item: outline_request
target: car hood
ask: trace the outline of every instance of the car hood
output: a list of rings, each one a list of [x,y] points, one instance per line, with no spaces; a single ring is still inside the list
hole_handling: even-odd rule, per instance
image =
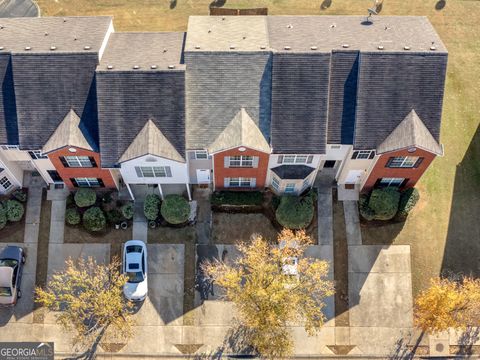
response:
[[[15,296],[15,290],[12,291],[14,291],[13,296],[0,296],[0,305],[10,305],[14,304]]]
[[[147,295],[148,289],[147,279],[145,279],[145,280],[139,283],[133,283],[127,282],[124,286],[123,291],[126,298],[130,300],[138,300],[142,299]]]

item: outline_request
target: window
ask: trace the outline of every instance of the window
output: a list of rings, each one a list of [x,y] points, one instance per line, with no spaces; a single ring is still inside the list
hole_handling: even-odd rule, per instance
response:
[[[405,178],[381,178],[379,182],[379,186],[384,187],[400,187],[405,180]]]
[[[301,191],[302,191],[309,187],[310,183],[310,180],[307,178],[303,181]]]
[[[241,177],[237,178],[230,178],[229,181],[229,187],[250,187],[251,185],[251,178],[246,178]]]
[[[352,157],[352,159],[373,159],[373,158],[375,155],[375,151],[371,150],[360,150],[358,151],[354,151]]]
[[[229,167],[253,167],[253,156],[232,156],[230,157],[229,158]]]
[[[17,145],[3,145],[0,147],[4,150],[19,150],[19,146]]]
[[[195,155],[195,159],[199,160],[208,159],[208,154],[206,150],[196,150],[194,154]]]
[[[280,186],[280,185],[279,181],[277,177],[273,176],[272,179],[272,187],[276,190],[278,191]]]
[[[103,187],[104,185],[102,180],[98,178],[72,178],[71,180],[74,186],[77,187]]]
[[[65,167],[74,168],[87,168],[96,167],[96,164],[93,157],[85,156],[66,156],[60,158],[62,162]]]
[[[41,150],[31,150],[33,151],[28,151],[29,154],[33,160],[42,159],[47,159],[48,157],[46,155],[42,154]]]
[[[313,155],[280,155],[278,158],[278,163],[281,164],[308,164],[312,163],[313,159]]]
[[[295,192],[295,183],[287,183],[285,187],[285,188],[284,192],[287,193],[291,193]]]
[[[0,186],[2,186],[5,191],[7,191],[13,186],[9,179],[6,177],[2,177],[0,180]]]
[[[172,175],[170,166],[143,166],[141,167],[135,167],[136,172],[138,177],[172,177]]]
[[[418,167],[421,162],[423,158],[412,156],[407,156],[403,157],[391,157],[388,161],[386,167],[393,168],[411,168]]]

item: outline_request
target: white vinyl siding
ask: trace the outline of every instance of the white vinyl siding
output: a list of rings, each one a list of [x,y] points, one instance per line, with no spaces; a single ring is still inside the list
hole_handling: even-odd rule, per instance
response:
[[[404,182],[405,178],[382,178],[379,183],[380,186],[391,187],[398,187]]]
[[[172,175],[171,170],[169,166],[136,166],[135,168],[138,177],[154,178],[155,177],[172,177]]]
[[[65,156],[64,158],[66,163],[68,167],[73,168],[88,168],[93,167],[93,165],[89,157],[87,156]]]

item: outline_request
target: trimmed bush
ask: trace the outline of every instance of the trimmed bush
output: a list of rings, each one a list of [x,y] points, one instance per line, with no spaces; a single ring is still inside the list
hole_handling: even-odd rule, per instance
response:
[[[163,217],[168,223],[173,224],[180,224],[185,223],[188,219],[190,212],[190,207],[188,201],[180,195],[167,195],[161,205],[161,213]]]
[[[70,225],[76,225],[80,223],[81,221],[81,216],[79,212],[78,212],[76,208],[69,208],[66,210],[65,217],[66,223]]]
[[[160,203],[161,201],[159,196],[155,194],[148,194],[145,199],[144,206],[144,213],[147,220],[153,221],[157,219],[159,214],[159,209]]]
[[[3,204],[0,203],[0,229],[2,229],[6,226],[7,222],[7,216],[5,208],[3,205]]]
[[[314,213],[314,203],[316,199],[316,194],[312,190],[303,197],[293,196],[281,196],[280,203],[276,211],[276,218],[279,224],[290,229],[302,229],[308,226],[312,221]]]
[[[89,188],[80,188],[75,194],[74,198],[75,202],[78,207],[88,207],[94,205],[96,201],[96,194],[94,190]]]
[[[374,220],[375,216],[375,215],[374,211],[368,206],[369,197],[365,194],[361,194],[359,200],[359,210],[360,214],[365,220],[369,221]]]
[[[121,212],[117,209],[112,209],[106,213],[108,222],[111,224],[118,224],[123,220],[123,216]]]
[[[16,189],[12,194],[13,197],[17,200],[23,203],[27,201],[27,193],[21,190],[22,189]]]
[[[396,214],[398,209],[400,198],[400,193],[397,189],[388,187],[383,189],[374,189],[371,194],[369,199],[368,206],[375,213],[374,220],[389,220],[393,218]]]
[[[89,231],[95,232],[100,231],[104,229],[106,225],[106,219],[104,214],[102,210],[98,207],[92,207],[87,209],[83,215],[83,226]]]
[[[262,205],[263,199],[263,193],[256,191],[220,191],[212,194],[211,199],[211,203],[214,205]]]
[[[125,204],[121,207],[121,211],[124,218],[128,220],[132,219],[134,214],[134,207],[133,203],[129,202],[130,203]]]
[[[401,193],[401,195],[397,216],[401,218],[405,219],[413,208],[414,208],[418,201],[420,197],[420,195],[417,189],[415,188],[410,188],[405,190]]]
[[[23,216],[24,212],[24,205],[20,202],[16,200],[7,200],[5,204],[5,208],[8,221],[13,222],[15,222],[20,221]]]

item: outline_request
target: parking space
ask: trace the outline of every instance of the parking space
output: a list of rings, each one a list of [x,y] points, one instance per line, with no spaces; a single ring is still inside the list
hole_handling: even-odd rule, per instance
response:
[[[76,259],[92,257],[99,263],[107,263],[110,259],[110,244],[72,244],[49,244],[48,263],[48,275],[51,276],[54,272],[63,270],[65,267],[65,261],[69,258]]]

